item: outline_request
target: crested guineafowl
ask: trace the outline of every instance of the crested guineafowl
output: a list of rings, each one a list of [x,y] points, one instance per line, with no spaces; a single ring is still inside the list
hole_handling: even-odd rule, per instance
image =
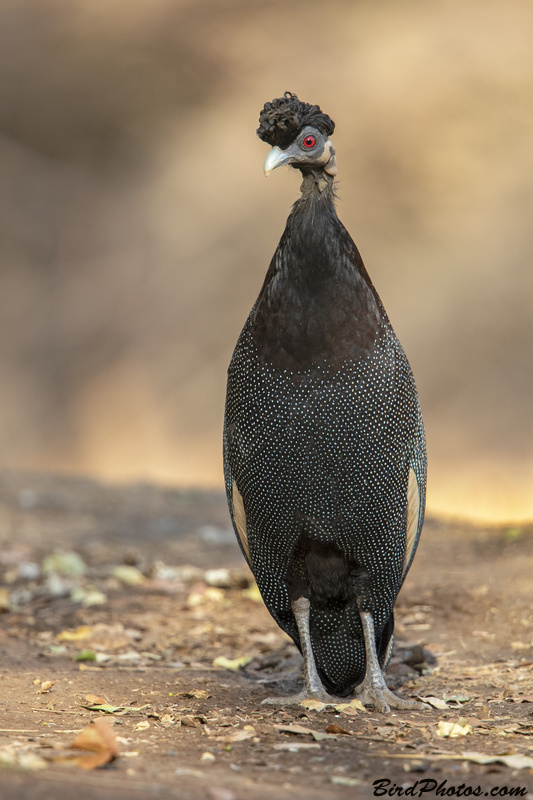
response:
[[[256,301],[242,331],[229,366],[224,435],[224,463],[229,509],[239,542],[269,612],[298,647],[304,656],[305,686],[295,696],[270,698],[264,702],[295,703],[311,697],[327,702],[355,691],[361,701],[382,711],[421,706],[414,701],[402,699],[388,689],[383,674],[392,653],[395,601],[416,552],[424,515],[426,475],[425,437],[417,392],[410,366],[354,243],[335,211],[336,154],[331,139],[335,123],[316,105],[306,104],[290,92],[264,105],[257,135],[272,147],[265,160],[265,175],[285,163],[302,172],[301,196],[294,205]]]

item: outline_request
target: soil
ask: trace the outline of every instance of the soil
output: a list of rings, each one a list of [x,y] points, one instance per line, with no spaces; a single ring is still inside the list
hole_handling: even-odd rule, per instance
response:
[[[428,710],[382,714],[353,707],[316,709],[261,705],[264,698],[294,691],[301,680],[301,657],[263,607],[231,532],[223,494],[172,489],[148,485],[109,486],[83,479],[0,472],[0,800],[70,798],[165,798],[233,800],[352,798],[400,794],[401,788],[413,787],[410,795],[482,795],[533,792],[533,526],[482,526],[428,517],[421,545],[396,607],[397,645],[386,679],[404,697],[430,698]],[[113,746],[99,745],[106,765],[84,770],[83,753],[71,744],[96,719],[107,721]]]

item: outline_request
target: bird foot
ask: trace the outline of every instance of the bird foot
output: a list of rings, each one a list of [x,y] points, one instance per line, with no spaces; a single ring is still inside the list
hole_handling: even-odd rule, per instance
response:
[[[406,710],[423,710],[431,708],[428,705],[414,700],[408,700],[401,698],[395,694],[388,688],[383,681],[383,685],[376,685],[365,681],[355,690],[357,698],[364,706],[373,705],[378,712],[386,714],[391,713],[391,709]]]
[[[305,701],[312,700],[331,705],[336,705],[344,701],[327,693],[324,688],[312,691],[305,688],[296,694],[292,695],[277,697],[269,697],[263,700],[261,704],[276,705],[298,705]]]

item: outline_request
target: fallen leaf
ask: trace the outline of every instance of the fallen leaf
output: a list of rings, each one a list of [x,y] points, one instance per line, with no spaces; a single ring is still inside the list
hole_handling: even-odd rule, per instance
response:
[[[70,599],[75,603],[80,603],[86,608],[93,606],[102,605],[106,603],[108,598],[105,594],[94,587],[85,587],[77,586],[72,589],[70,593]]]
[[[239,729],[230,733],[222,738],[225,743],[232,743],[247,740],[255,736],[255,731]]]
[[[363,781],[357,779],[341,776],[333,776],[329,779],[333,784],[347,786],[361,786],[365,785]]]
[[[204,577],[205,581],[209,586],[213,586],[224,589],[230,588],[232,583],[230,573],[227,568],[215,568],[206,570]]]
[[[124,584],[131,586],[138,586],[143,584],[146,580],[145,576],[140,571],[137,567],[129,565],[117,565],[112,571],[112,576]]]
[[[137,723],[134,727],[135,730],[139,731],[146,730],[150,728],[150,724],[148,721],[144,720]]]
[[[447,703],[453,702],[459,704],[463,704],[471,701],[474,697],[460,694],[450,695],[445,694],[444,698]]]
[[[66,552],[58,551],[52,555],[45,557],[42,564],[42,570],[45,575],[56,574],[68,577],[83,575],[86,571],[86,567],[85,563],[79,554],[72,552]]]
[[[483,765],[493,763],[500,763],[515,769],[533,769],[533,759],[532,757],[519,754],[488,756],[484,754],[475,752],[465,752],[460,754],[454,753],[424,754],[424,760],[436,761],[459,760],[469,761]],[[411,759],[411,755],[383,752],[383,753],[377,754],[388,758]]]
[[[243,656],[233,659],[229,659],[223,656],[219,656],[213,660],[213,666],[235,671],[239,670],[248,664],[252,660],[252,656]]]
[[[198,727],[202,724],[199,718],[191,715],[184,715],[179,718],[181,725],[188,727]]]
[[[437,728],[437,735],[446,738],[457,738],[472,733],[472,729],[471,727],[464,718],[460,718],[457,722],[449,721],[439,721]]]
[[[348,703],[342,703],[335,705],[335,710],[336,710],[342,713],[350,714],[354,714],[360,711],[366,712],[366,708],[361,701],[354,699]]]
[[[300,705],[308,710],[321,711],[328,707],[332,707],[330,705],[314,699],[305,699],[300,702]]]
[[[301,750],[319,749],[321,744],[315,743],[303,743],[293,742],[295,743],[290,743],[274,744],[273,747],[274,750],[294,752]]]
[[[86,700],[88,704],[92,705],[99,704],[105,704],[106,701],[101,697],[90,693],[85,695],[85,700]]]
[[[75,762],[81,767],[85,769],[92,769],[100,767],[112,761],[117,757],[119,752],[114,733],[108,721],[101,718],[82,730],[74,740],[70,746],[74,749],[91,751],[92,755],[86,755],[74,758]]]
[[[533,757],[523,755],[519,754],[505,755],[487,756],[483,754],[472,752],[460,754],[462,759],[481,764],[500,763],[513,769],[533,769]]]
[[[336,739],[337,737],[330,734],[318,731],[299,725],[275,725],[274,727],[280,732],[290,733],[297,735],[311,735],[315,741],[321,741],[327,739]]]
[[[211,602],[216,604],[221,603],[226,599],[226,595],[222,590],[215,587],[202,585],[202,587],[193,588],[187,598],[187,605],[192,608]]]
[[[449,706],[445,700],[432,696],[421,697],[420,695],[418,699],[427,704],[428,704],[437,709],[444,710],[448,710]]]
[[[40,694],[49,693],[54,685],[54,681],[48,680],[50,681],[44,681],[41,683],[41,687],[39,691]]]
[[[78,642],[90,637],[93,632],[93,627],[85,625],[81,625],[73,630],[64,630],[57,635],[56,640],[66,642]]]
[[[119,714],[119,715],[127,713],[128,709],[124,706],[119,706],[119,707],[103,702],[99,703],[93,703],[89,705],[85,705],[81,704],[81,707],[87,710],[91,711],[95,711],[102,712],[106,714]]]
[[[7,587],[0,587],[0,612],[9,612],[11,609],[11,590]]]
[[[92,661],[96,661],[97,657],[96,653],[92,650],[88,649],[84,649],[74,656],[74,661],[79,662]]]
[[[340,726],[334,723],[327,725],[326,730],[327,734],[351,735],[351,733]]]
[[[36,770],[48,767],[48,764],[45,760],[36,754],[20,752],[14,747],[10,745],[0,748],[0,766],[13,767],[17,767],[26,770]]]

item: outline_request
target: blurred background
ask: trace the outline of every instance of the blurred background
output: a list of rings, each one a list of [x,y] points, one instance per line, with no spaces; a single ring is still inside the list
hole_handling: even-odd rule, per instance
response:
[[[222,486],[221,439],[226,367],[241,326],[257,294],[300,183],[292,169],[279,170],[265,182],[261,167],[268,148],[254,135],[262,103],[289,90],[324,109],[335,121],[339,176],[339,215],[353,235],[414,369],[425,416],[430,454],[429,510],[490,520],[518,520],[533,516],[533,20],[530,0],[402,0],[293,0],[0,0],[0,463],[1,467],[76,472],[116,481],[151,480],[166,484]]]

